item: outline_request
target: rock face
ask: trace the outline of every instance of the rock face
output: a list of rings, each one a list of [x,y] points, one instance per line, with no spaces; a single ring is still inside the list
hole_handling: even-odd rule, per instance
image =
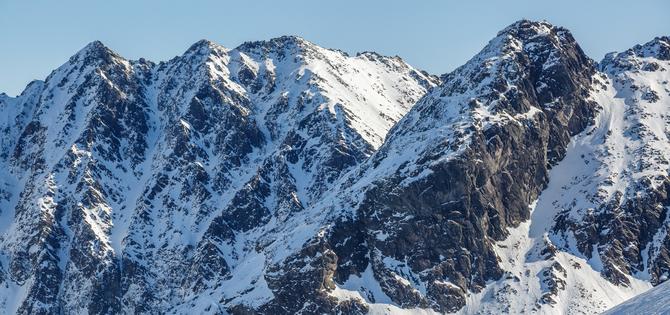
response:
[[[205,40],[196,43],[182,55],[166,62],[128,61],[98,42],[91,43],[43,81],[34,81],[19,97],[0,96],[0,220],[0,309],[5,313],[223,313],[244,314],[387,313],[406,309],[443,313],[599,312],[666,280],[670,261],[670,239],[667,232],[668,180],[669,42],[667,36],[608,57],[598,65],[584,54],[568,30],[545,23],[522,20],[504,29],[466,65],[438,78],[407,65],[401,59],[367,52],[352,56],[315,45],[295,36],[247,43],[230,50]]]
[[[564,158],[549,171],[549,184],[532,205],[531,219],[512,230],[509,237],[495,246],[505,275],[474,298],[478,313],[499,313],[501,303],[508,312],[598,313],[646,290],[650,287],[666,280],[667,252],[666,232],[667,228],[668,125],[669,93],[666,53],[669,47],[667,38],[657,38],[644,45],[640,45],[622,53],[608,55],[599,65],[599,72],[593,76],[588,99],[598,104],[597,115],[585,131],[573,137]]]
[[[367,182],[360,191],[343,193],[350,196],[364,195],[355,205],[351,219],[337,224],[357,226],[343,230],[364,230],[355,245],[358,251],[350,251],[352,241],[334,244],[342,280],[360,274],[370,265],[383,290],[393,302],[403,307],[431,308],[439,312],[455,312],[465,305],[468,292],[480,292],[488,281],[499,279],[503,274],[494,247],[494,242],[506,239],[508,229],[530,218],[529,206],[547,184],[549,168],[564,156],[571,137],[584,129],[594,117],[597,104],[587,99],[596,65],[586,57],[567,30],[544,23],[521,21],[500,32],[482,51],[465,65],[443,77],[443,84],[429,93],[391,131],[384,145],[361,168],[361,178],[352,180]],[[334,234],[337,241],[341,239],[336,225]]]

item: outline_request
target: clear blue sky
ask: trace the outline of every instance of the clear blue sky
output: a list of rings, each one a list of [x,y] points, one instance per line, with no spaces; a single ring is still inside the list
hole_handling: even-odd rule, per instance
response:
[[[266,39],[282,35],[298,35],[325,47],[341,49],[350,53],[371,50],[388,55],[399,55],[411,64],[435,74],[447,72],[464,63],[502,28],[521,18],[544,20],[569,28],[587,53],[598,61],[606,52],[625,49],[637,43],[642,43],[660,35],[670,35],[670,0],[561,0],[554,1],[530,0],[450,1],[340,0],[334,1],[312,0],[289,1],[269,0],[238,1],[188,0],[179,1],[129,0],[104,1],[96,0],[0,0],[0,91],[13,95],[20,93],[29,81],[43,78],[87,43],[97,39],[127,58],[136,59],[142,57],[155,61],[166,60],[181,53],[198,39],[207,38],[232,49],[244,41]]]

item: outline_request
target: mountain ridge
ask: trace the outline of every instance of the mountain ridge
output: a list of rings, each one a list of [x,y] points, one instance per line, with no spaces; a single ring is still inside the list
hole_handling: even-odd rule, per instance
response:
[[[96,40],[87,45],[43,81],[35,81],[17,98],[0,96],[2,144],[0,193],[0,254],[1,309],[10,313],[88,312],[93,313],[139,312],[276,313],[457,312],[467,313],[528,312],[544,313],[599,312],[666,280],[669,262],[667,232],[667,151],[664,146],[668,116],[662,105],[667,103],[667,37],[660,37],[622,53],[608,55],[599,65],[586,56],[568,30],[543,22],[520,20],[505,28],[466,64],[439,78],[406,64],[401,58],[363,52],[352,56],[337,50],[322,48],[294,35],[245,43],[231,50],[204,39],[193,44],[181,55],[167,61],[126,60]]]
[[[214,219],[219,216],[230,233],[242,232],[274,215],[275,202],[299,210],[312,194],[316,195],[338,172],[364,156],[374,147],[373,139],[382,139],[384,130],[421,92],[432,79],[426,76],[423,86],[409,76],[415,70],[401,63],[387,64],[342,56],[321,68],[320,56],[331,51],[312,46],[313,55],[298,61],[245,56],[243,51],[231,56],[230,51],[210,42],[198,42],[182,56],[156,64],[144,60],[127,61],[96,41],[79,51],[42,83],[34,84],[36,98],[23,97],[38,110],[25,119],[28,126],[21,135],[9,136],[7,152],[14,151],[7,161],[14,168],[6,179],[20,177],[16,182],[7,184],[5,210],[21,203],[36,215],[23,216],[20,226],[10,222],[8,228],[20,228],[2,241],[11,259],[8,265],[16,283],[25,283],[32,268],[52,267],[39,275],[66,282],[60,286],[42,279],[26,293],[29,297],[14,312],[48,312],[64,307],[95,312],[119,312],[121,305],[139,312],[157,308],[183,280],[168,280],[173,271],[183,267],[177,257],[193,257],[193,268],[203,272],[184,275],[195,284],[201,277],[218,274],[227,278],[225,267],[235,261],[207,240],[222,237]],[[353,87],[369,89],[368,83],[359,84],[351,77],[341,77],[326,85],[320,76],[339,76],[333,64],[351,73],[349,62],[363,63],[370,75],[406,77],[407,83],[391,85],[391,80],[375,88],[381,104],[357,102],[372,107],[383,105],[379,115],[366,117],[369,122],[380,122],[371,130],[359,116],[341,110],[359,96],[345,93]],[[222,213],[215,212],[214,203],[227,202],[250,205],[258,215],[254,219],[237,213],[234,206]],[[314,171],[314,179],[297,187],[296,178],[304,167],[292,168],[299,160],[322,166]],[[12,244],[24,238],[40,255],[34,255]],[[31,191],[41,179],[46,183],[44,190],[21,195],[16,190]],[[165,238],[166,233],[193,235],[183,240]],[[149,283],[162,278],[164,292]],[[277,119],[291,113],[298,116],[290,120]],[[44,234],[32,235],[33,227],[40,227]],[[387,90],[407,98],[387,97]],[[69,304],[54,304],[56,295]],[[343,134],[352,140],[338,144]],[[91,305],[77,304],[77,300],[90,301]],[[335,104],[325,92],[338,97]],[[228,262],[208,255],[225,256]],[[350,125],[353,118],[361,132]],[[245,191],[245,184],[259,189]],[[33,197],[41,207],[33,207]],[[282,55],[284,47],[276,47]]]

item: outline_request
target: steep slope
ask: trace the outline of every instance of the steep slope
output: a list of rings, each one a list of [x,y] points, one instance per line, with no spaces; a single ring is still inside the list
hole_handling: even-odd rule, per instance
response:
[[[379,145],[386,132],[437,79],[414,69],[401,60],[368,53],[353,57],[337,51],[325,49],[295,37],[283,37],[265,42],[249,43],[231,51],[207,41],[196,42],[184,55],[156,65],[143,59],[128,62],[98,42],[91,43],[42,82],[35,82],[16,100],[3,96],[0,100],[4,116],[2,140],[3,154],[2,251],[3,310],[12,313],[50,313],[64,311],[98,313],[165,311],[205,290],[220,288],[238,267],[238,261],[252,255],[260,234],[270,238],[273,227],[310,204],[338,176],[368,156]],[[232,288],[215,299],[217,304],[239,293]]]
[[[130,166],[142,156],[146,144],[142,136],[146,129],[143,111],[144,105],[138,95],[138,85],[127,75],[132,65],[97,42],[93,42],[50,75],[45,82],[33,84],[15,103],[30,102],[25,127],[18,131],[19,137],[8,148],[10,153],[4,161],[12,189],[3,203],[2,220],[11,222],[2,230],[3,267],[7,269],[5,289],[10,291],[2,297],[18,296],[9,310],[24,313],[38,313],[53,312],[65,306],[56,304],[58,300],[72,301],[80,298],[90,304],[95,312],[94,305],[104,305],[107,301],[92,302],[105,293],[104,286],[115,286],[113,255],[107,245],[112,213],[108,205],[124,192],[124,183],[115,170]]]

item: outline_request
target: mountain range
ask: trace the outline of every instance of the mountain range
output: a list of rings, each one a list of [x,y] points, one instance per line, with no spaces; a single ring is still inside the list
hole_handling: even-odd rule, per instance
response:
[[[476,56],[452,72],[437,76],[413,67],[401,59],[364,51],[354,56],[291,36],[245,43],[232,50],[202,39],[183,54],[167,61],[127,60],[96,40],[82,49],[42,81],[32,81],[18,97],[0,96],[0,311],[12,314],[114,314],[118,313],[309,314],[459,313],[464,314],[597,314],[665,282],[670,274],[670,176],[670,37],[658,37],[597,62],[587,57],[569,31],[545,22],[521,20],[500,31]]]

